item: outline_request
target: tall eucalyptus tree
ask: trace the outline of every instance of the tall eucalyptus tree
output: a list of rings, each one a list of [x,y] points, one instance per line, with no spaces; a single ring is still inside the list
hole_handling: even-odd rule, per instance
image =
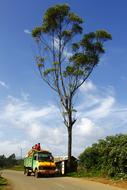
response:
[[[76,121],[74,112],[76,111],[74,108],[74,97],[79,88],[80,88],[90,75],[95,67],[99,64],[100,57],[105,51],[104,46],[104,42],[112,38],[108,32],[104,30],[99,30],[85,34],[83,34],[83,29],[82,25],[84,20],[76,14],[71,11],[69,5],[65,4],[59,4],[52,7],[48,8],[43,17],[41,25],[33,29],[32,34],[38,46],[38,54],[36,58],[36,62],[42,79],[55,91],[59,98],[61,105],[63,120],[68,132],[68,165],[70,169],[71,167],[72,143],[72,129]]]

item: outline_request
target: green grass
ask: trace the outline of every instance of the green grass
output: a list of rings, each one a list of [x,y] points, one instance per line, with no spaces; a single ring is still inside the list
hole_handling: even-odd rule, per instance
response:
[[[96,177],[102,177],[101,173],[100,172],[95,170],[91,171],[87,172],[89,171],[82,170],[78,170],[77,172],[68,173],[67,176],[74,177],[91,177],[89,178]],[[103,175],[103,177],[104,177],[104,176]]]
[[[127,180],[127,175],[123,177],[123,176],[112,177],[105,174],[104,172],[98,171],[94,169],[91,171],[79,170],[76,172],[74,172],[66,174],[66,176],[70,177],[85,178],[85,177],[88,178],[92,178],[90,179],[94,178],[92,179],[96,178],[100,179],[98,178],[104,178],[109,180],[118,181],[118,180],[122,181],[126,180],[125,181]]]
[[[17,166],[14,166],[10,168],[11,170],[22,171],[24,170],[24,167],[20,165],[15,165]]]
[[[80,172],[71,172],[73,173],[68,173],[67,176],[72,177],[80,177],[78,178],[83,177],[100,177],[100,175],[95,173],[92,173],[88,172],[90,173]]]
[[[5,185],[7,185],[7,180],[2,177],[0,177],[0,190],[2,190]]]
[[[7,180],[2,177],[0,177],[0,187],[2,185],[6,185],[7,184]]]

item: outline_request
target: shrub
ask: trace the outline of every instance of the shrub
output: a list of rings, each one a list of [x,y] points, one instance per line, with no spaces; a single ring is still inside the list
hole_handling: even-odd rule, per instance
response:
[[[98,171],[103,175],[105,175],[116,178],[120,178],[127,179],[127,135],[119,134],[120,135],[110,136],[106,137],[106,139],[100,140],[99,139],[98,143],[94,144],[90,147],[86,148],[83,153],[80,154],[79,159],[79,164],[87,170],[92,172],[93,171]]]

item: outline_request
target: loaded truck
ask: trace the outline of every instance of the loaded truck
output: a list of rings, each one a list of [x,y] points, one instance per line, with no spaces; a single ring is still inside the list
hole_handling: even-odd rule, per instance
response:
[[[57,173],[55,161],[54,163],[54,157],[53,159],[52,153],[46,150],[42,150],[39,143],[38,144],[32,147],[32,148],[27,154],[24,160],[24,174],[28,176],[29,176],[33,173],[37,178],[41,175],[43,174],[54,175]]]

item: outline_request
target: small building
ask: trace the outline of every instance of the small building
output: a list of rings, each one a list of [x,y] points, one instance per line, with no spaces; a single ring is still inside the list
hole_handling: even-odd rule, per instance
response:
[[[67,162],[68,164],[68,156],[56,156],[55,158],[54,156],[54,160],[56,164],[56,166],[58,170],[59,174],[65,175],[68,171]],[[72,172],[76,172],[77,171],[78,159],[76,157],[72,156],[71,159],[72,162],[71,166],[72,164],[71,171]]]

